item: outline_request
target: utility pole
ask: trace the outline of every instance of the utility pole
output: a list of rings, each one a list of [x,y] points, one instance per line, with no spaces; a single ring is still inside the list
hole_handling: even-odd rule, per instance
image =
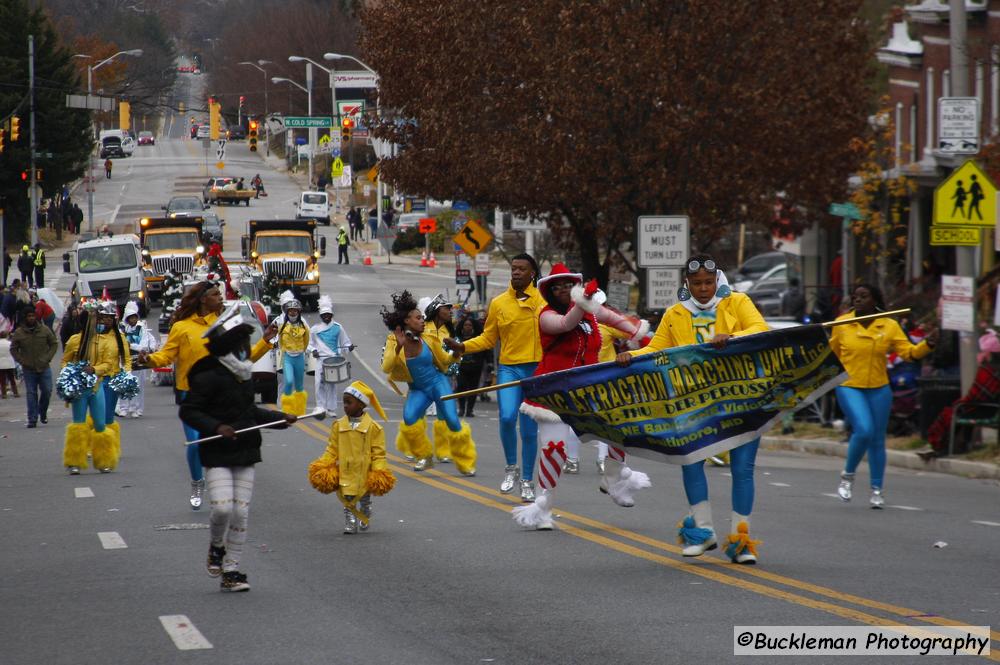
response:
[[[39,203],[37,193],[37,186],[35,161],[36,139],[34,86],[34,50],[33,35],[29,35],[28,40],[29,68],[29,140],[30,162],[30,203],[29,220],[31,231],[31,242],[32,246],[38,243],[37,211]]]
[[[960,97],[969,97],[969,80],[967,46],[967,23],[965,0],[951,0],[949,15],[950,41],[951,96]],[[977,369],[977,356],[976,339],[972,332],[959,332],[959,341],[962,395],[966,393],[972,386]],[[976,278],[976,259],[977,247],[955,247],[956,255],[956,271],[959,276]]]
[[[309,190],[313,189],[312,180],[314,176],[313,166],[314,162],[314,155],[316,143],[316,127],[308,127],[309,155],[308,161],[309,175],[308,173]],[[311,118],[313,114],[312,99],[313,80],[312,67],[312,63],[306,62],[306,84],[308,100],[308,111],[307,115]]]

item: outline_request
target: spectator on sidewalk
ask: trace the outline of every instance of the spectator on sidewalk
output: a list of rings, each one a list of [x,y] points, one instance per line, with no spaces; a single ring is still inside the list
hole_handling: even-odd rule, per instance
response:
[[[71,233],[78,234],[80,232],[84,218],[84,214],[81,208],[75,203],[73,204],[72,219],[73,229],[72,227]]]
[[[30,287],[34,287],[34,256],[29,245],[24,244],[18,259],[17,266],[20,273],[21,282],[26,284]]]
[[[82,309],[77,302],[72,302],[68,306],[61,320],[59,336],[62,346],[64,349],[70,337],[83,331],[83,325],[85,320],[81,313]]]
[[[349,264],[348,248],[350,243],[346,229],[341,225],[337,236],[338,250],[338,265],[342,264]]]
[[[15,371],[15,362],[11,352],[11,344],[8,331],[0,331],[0,393],[2,393],[2,399],[7,399],[8,385],[12,393],[15,398],[19,397]]]
[[[58,344],[52,331],[40,324],[33,309],[29,307],[24,310],[23,322],[13,334],[11,338],[11,354],[22,367],[27,401],[27,428],[35,428],[38,420],[47,424],[47,413],[52,387],[52,377],[50,364],[58,348]]]
[[[368,218],[368,223],[370,234],[369,240],[373,241],[377,239],[378,217],[377,208],[373,208],[369,211]]]
[[[18,303],[15,294],[16,290],[20,283],[16,278],[10,288],[3,289],[2,297],[0,297],[0,315],[9,322],[11,326],[15,326],[15,321]]]
[[[0,282],[0,287],[6,287],[7,285],[8,274],[13,263],[13,260],[8,250],[4,247],[3,258],[3,267],[2,282]]]
[[[34,306],[37,319],[54,332],[55,312],[51,306],[46,302],[44,298],[39,298],[34,292]]]
[[[44,288],[44,273],[46,266],[45,250],[41,248],[40,243],[36,243],[34,247],[34,259],[33,261],[35,288]]]

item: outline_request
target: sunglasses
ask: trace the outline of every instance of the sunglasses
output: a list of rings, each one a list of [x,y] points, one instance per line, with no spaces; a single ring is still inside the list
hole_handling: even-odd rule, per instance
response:
[[[692,274],[697,273],[702,268],[709,272],[714,272],[718,269],[716,263],[711,259],[707,259],[703,261],[695,260],[690,261],[687,265],[687,273]]]

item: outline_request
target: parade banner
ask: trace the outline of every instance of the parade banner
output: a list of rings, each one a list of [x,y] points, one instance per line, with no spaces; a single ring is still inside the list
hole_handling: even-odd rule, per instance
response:
[[[721,351],[707,344],[673,348],[635,357],[628,368],[609,362],[531,377],[520,382],[526,399],[552,410],[584,440],[598,439],[623,445],[633,453],[648,451],[664,456],[673,463],[686,464],[702,460],[756,439],[780,418],[783,411],[801,409],[846,379],[842,365],[830,349],[826,333],[820,325],[809,325],[731,338]]]

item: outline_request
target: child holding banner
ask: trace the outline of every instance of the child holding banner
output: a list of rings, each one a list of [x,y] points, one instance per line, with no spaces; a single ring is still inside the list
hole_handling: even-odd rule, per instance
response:
[[[650,344],[641,349],[620,353],[617,358],[620,365],[627,366],[633,357],[669,348],[706,343],[722,349],[730,337],[767,331],[768,326],[748,296],[731,291],[724,273],[710,256],[702,254],[691,257],[684,269],[685,281],[678,294],[679,302],[666,311]],[[754,493],[753,470],[759,442],[758,438],[731,449],[732,495],[732,531],[728,538],[726,553],[734,563],[756,564],[756,542],[749,539],[749,517],[753,507]],[[679,540],[685,556],[698,556],[717,547],[703,461],[682,466],[683,481],[691,512],[679,524]]]
[[[597,363],[602,343],[600,323],[620,331],[632,339],[640,339],[649,329],[648,323],[632,320],[604,306],[605,294],[598,289],[595,279],[584,287],[582,274],[570,272],[563,263],[553,265],[550,275],[538,281],[538,289],[548,304],[542,310],[539,317],[540,338],[543,349],[542,359],[535,372],[535,376]],[[579,469],[579,439],[572,429],[554,412],[536,403],[525,401],[520,408],[521,412],[530,416],[538,423],[538,436],[543,448],[539,469],[539,485],[544,489],[534,503],[514,509],[514,518],[521,525],[543,530],[552,530],[552,506],[555,488],[562,470]],[[633,471],[625,464],[626,455],[623,448],[612,446],[611,459],[616,463],[607,465],[601,488],[619,505],[626,507],[634,505],[633,492],[650,486],[648,475]]]
[[[499,342],[501,346],[498,370],[496,374],[497,383],[515,382],[533,375],[542,354],[538,325],[539,313],[546,303],[534,284],[539,271],[537,264],[529,254],[518,254],[511,259],[511,278],[508,290],[491,301],[482,334],[472,339],[461,342],[450,338],[444,341],[447,347],[458,354],[483,352],[491,349]],[[505,473],[499,489],[502,494],[511,493],[520,478],[520,494],[523,502],[529,503],[535,501],[534,470],[537,454],[537,425],[528,415],[518,413],[524,394],[518,385],[498,391],[500,434],[506,460]],[[517,467],[517,431],[519,420],[522,442],[521,457],[522,467]]]
[[[887,317],[835,326],[830,337],[830,347],[841,361],[848,375],[848,380],[836,388],[837,399],[851,426],[852,432],[838,493],[843,501],[850,501],[856,468],[867,451],[868,456],[872,494],[869,502],[873,509],[880,509],[885,505],[882,491],[886,461],[885,439],[893,397],[886,369],[887,352],[893,351],[905,360],[918,360],[930,354],[938,338],[938,333],[935,329],[921,343],[914,346],[895,320]],[[874,314],[885,309],[881,292],[871,284],[858,284],[851,291],[853,310],[841,316],[837,320]]]

